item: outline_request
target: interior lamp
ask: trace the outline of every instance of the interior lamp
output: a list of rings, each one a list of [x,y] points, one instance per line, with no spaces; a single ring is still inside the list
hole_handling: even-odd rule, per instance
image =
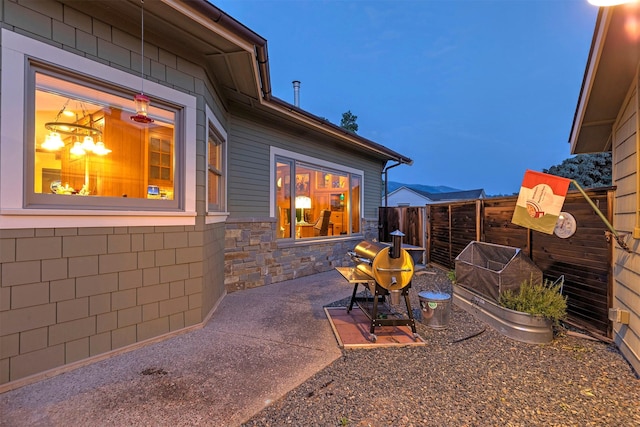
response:
[[[82,142],[76,140],[70,150],[70,153],[76,156],[83,156],[88,153],[92,153],[99,156],[103,156],[113,151],[105,147],[104,142],[100,141],[95,142],[91,136],[85,136]]]
[[[88,151],[94,151],[95,147],[95,143],[93,138],[88,135],[83,138],[82,146],[83,150]]]
[[[306,223],[304,215],[304,209],[310,209],[311,207],[311,201],[310,197],[306,196],[297,196],[295,199],[295,208],[297,209],[301,209],[301,219],[300,223]]]
[[[60,149],[64,147],[64,143],[61,138],[60,134],[56,132],[51,132],[46,135],[45,141],[41,144],[42,148],[49,151],[55,151]]]
[[[83,155],[85,151],[93,152],[95,148],[95,142],[94,137],[101,138],[102,131],[94,122],[92,114],[88,113],[83,103],[79,103],[82,117],[66,108],[72,99],[68,98],[56,116],[55,121],[45,123],[44,126],[49,131],[45,137],[45,141],[40,144],[42,148],[49,151],[56,151],[62,149],[65,145],[61,135],[74,137],[75,142],[72,148],[72,153],[76,155]],[[66,122],[63,116],[69,117]],[[82,137],[82,142],[79,141]]]
[[[113,151],[111,150],[106,148],[104,142],[100,141],[99,141],[95,143],[95,147],[93,149],[94,154],[101,156],[104,155],[108,154]]]
[[[76,156],[82,156],[86,154],[86,151],[83,149],[82,144],[80,141],[75,141],[71,149],[70,148],[70,153]]]

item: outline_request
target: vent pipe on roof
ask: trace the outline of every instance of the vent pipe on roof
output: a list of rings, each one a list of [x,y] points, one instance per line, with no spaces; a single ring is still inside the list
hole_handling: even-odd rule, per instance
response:
[[[295,80],[291,83],[293,83],[294,93],[294,106],[299,107],[299,97],[300,85],[300,81],[296,80]]]

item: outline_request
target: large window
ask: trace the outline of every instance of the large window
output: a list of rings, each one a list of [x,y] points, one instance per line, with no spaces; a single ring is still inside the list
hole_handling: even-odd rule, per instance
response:
[[[137,117],[132,98],[107,92],[96,85],[83,84],[67,76],[60,76],[54,70],[41,69],[34,64],[35,100],[33,120],[33,167],[33,195],[29,199],[32,206],[53,204],[63,207],[92,206],[95,198],[119,198],[110,202],[111,207],[121,206],[120,199],[146,199],[170,202],[176,200],[176,155],[175,131],[176,113],[170,109],[151,106],[145,120],[132,120]]]
[[[196,97],[148,80],[144,82],[145,95],[151,100],[145,112],[133,101],[142,86],[140,77],[7,30],[2,29],[2,57],[0,103],[3,124],[0,128],[0,180],[3,184],[0,194],[0,226],[4,228],[122,226],[148,225],[151,217],[154,225],[193,225],[196,212]],[[133,119],[143,111],[145,118]]]
[[[285,239],[301,239],[318,237],[341,236],[360,232],[361,204],[361,173],[343,168],[326,166],[283,156],[275,156],[275,201],[278,238]]]

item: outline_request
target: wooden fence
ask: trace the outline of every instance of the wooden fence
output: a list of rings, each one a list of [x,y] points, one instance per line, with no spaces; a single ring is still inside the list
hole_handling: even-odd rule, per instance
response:
[[[607,241],[605,233],[608,228],[578,191],[568,193],[563,209],[576,217],[577,231],[571,238],[564,239],[527,229],[510,223],[518,196],[491,198],[465,202],[426,205],[426,262],[447,269],[454,269],[456,256],[473,240],[521,248],[543,272],[544,276],[553,279],[565,276],[563,293],[568,297],[568,310],[569,320],[605,336],[611,336],[611,327],[608,318],[608,309],[611,305],[612,276],[611,272],[613,243]],[[610,188],[587,190],[588,194],[611,223],[614,190]]]

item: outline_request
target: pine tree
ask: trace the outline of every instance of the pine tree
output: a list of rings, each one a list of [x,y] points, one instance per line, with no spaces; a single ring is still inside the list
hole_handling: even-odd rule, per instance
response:
[[[580,154],[570,158],[566,159],[559,165],[552,166],[548,169],[543,169],[543,172],[558,176],[576,180],[581,187],[586,188],[592,188],[612,185],[612,161],[610,152],[602,152],[604,153],[586,154]]]
[[[356,133],[358,129],[358,124],[356,123],[357,117],[356,115],[352,114],[350,110],[342,114],[342,118],[341,120],[340,127],[341,127],[351,132]]]

